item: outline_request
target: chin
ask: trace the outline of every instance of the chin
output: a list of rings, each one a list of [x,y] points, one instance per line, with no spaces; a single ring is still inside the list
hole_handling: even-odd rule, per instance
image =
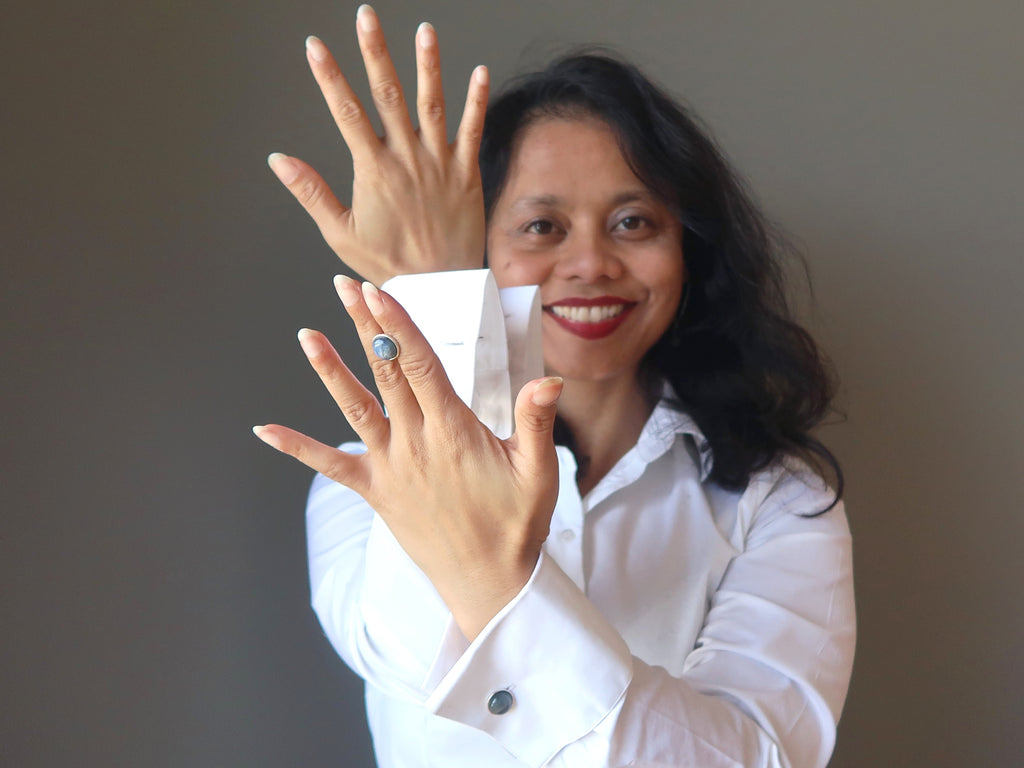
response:
[[[568,381],[597,383],[613,381],[621,377],[626,376],[635,379],[637,374],[636,367],[624,367],[620,364],[612,366],[595,366],[592,361],[567,363],[563,358],[557,365],[546,358],[545,363],[545,374],[551,376],[559,376]]]

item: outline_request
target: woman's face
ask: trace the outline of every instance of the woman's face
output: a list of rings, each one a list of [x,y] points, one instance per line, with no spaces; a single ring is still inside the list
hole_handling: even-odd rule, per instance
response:
[[[619,376],[636,377],[641,359],[671,324],[680,300],[685,274],[682,250],[682,225],[667,207],[637,178],[623,157],[611,128],[597,118],[548,118],[534,123],[523,131],[513,154],[505,187],[492,212],[488,232],[488,263],[500,287],[539,284],[543,309],[543,346],[548,371],[570,379],[600,381]]]

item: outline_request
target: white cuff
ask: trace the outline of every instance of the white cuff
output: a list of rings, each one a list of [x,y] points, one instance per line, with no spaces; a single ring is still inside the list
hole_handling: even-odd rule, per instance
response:
[[[528,584],[485,628],[429,697],[425,705],[437,714],[487,732],[526,765],[540,766],[564,747],[591,732],[622,700],[632,676],[632,657],[623,639],[552,559],[542,554]],[[515,702],[505,714],[492,714],[487,705],[494,693],[509,690]]]
[[[382,287],[405,308],[437,355],[457,394],[498,437],[507,438],[513,432],[513,412],[515,397],[523,384],[544,374],[541,345],[539,292],[535,285],[498,290],[491,271],[483,269],[403,275],[390,279]]]

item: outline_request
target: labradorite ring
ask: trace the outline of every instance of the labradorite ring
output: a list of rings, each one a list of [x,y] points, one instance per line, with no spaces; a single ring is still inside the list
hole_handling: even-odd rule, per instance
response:
[[[375,355],[380,359],[388,361],[394,360],[398,358],[400,351],[398,344],[395,339],[388,335],[383,333],[375,336],[372,341],[372,348]]]

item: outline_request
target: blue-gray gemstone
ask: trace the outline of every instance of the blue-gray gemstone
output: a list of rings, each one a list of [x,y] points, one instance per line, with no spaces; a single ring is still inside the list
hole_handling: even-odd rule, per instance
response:
[[[488,710],[495,715],[502,715],[508,712],[511,708],[514,701],[512,693],[507,690],[499,690],[492,694],[488,702]]]
[[[393,360],[398,357],[399,351],[397,343],[390,337],[384,334],[380,334],[375,336],[372,342],[372,348],[375,355],[379,358],[385,360]]]

